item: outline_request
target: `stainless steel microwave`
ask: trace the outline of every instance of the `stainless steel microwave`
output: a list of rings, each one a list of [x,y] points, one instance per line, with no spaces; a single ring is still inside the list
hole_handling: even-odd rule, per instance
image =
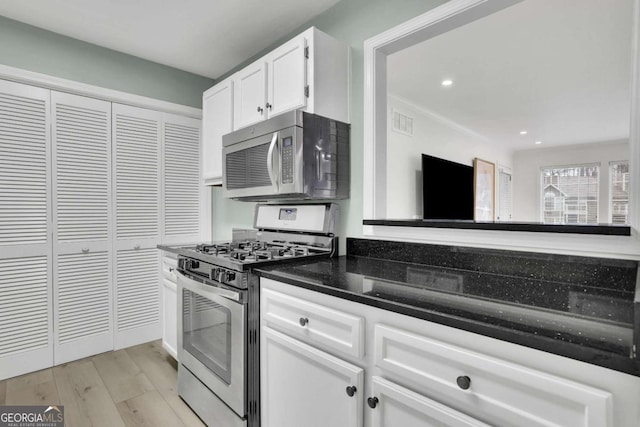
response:
[[[223,197],[240,200],[257,201],[280,200],[310,200],[343,199],[349,197],[349,152],[350,128],[348,124],[298,110],[294,110],[223,136]]]

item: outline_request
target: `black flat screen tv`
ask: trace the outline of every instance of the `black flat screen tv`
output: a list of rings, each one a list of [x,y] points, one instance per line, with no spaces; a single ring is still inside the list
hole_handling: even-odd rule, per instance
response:
[[[428,220],[474,220],[474,167],[423,154],[422,155],[423,206],[423,219]]]

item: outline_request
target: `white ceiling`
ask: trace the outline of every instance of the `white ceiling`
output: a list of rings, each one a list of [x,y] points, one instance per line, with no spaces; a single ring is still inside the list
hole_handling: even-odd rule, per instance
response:
[[[215,79],[271,45],[317,15],[336,4],[339,0],[183,0],[179,1],[163,0],[1,0],[0,5],[0,15],[38,27],[111,49]]]
[[[432,39],[390,56],[388,60],[388,91],[441,117],[504,147],[514,150],[535,148],[534,141],[542,141],[541,147],[588,142],[608,141],[628,138],[630,118],[630,61],[633,0],[527,0],[490,16]],[[451,87],[442,87],[441,81],[448,78],[454,81]],[[528,135],[520,136],[520,130],[528,130]]]

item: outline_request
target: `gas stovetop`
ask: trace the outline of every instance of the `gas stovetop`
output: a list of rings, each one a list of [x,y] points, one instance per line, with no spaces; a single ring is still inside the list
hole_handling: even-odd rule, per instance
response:
[[[179,253],[183,256],[196,259],[210,264],[242,271],[258,265],[317,256],[332,256],[335,250],[334,244],[324,247],[314,246],[308,242],[274,241],[246,240],[248,241],[205,243],[194,246],[180,248]]]

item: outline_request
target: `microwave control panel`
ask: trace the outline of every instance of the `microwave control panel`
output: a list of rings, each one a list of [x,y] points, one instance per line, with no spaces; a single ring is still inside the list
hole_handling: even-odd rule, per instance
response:
[[[293,166],[294,148],[293,139],[290,135],[289,137],[285,137],[282,141],[281,160],[282,164],[281,171],[281,179],[283,184],[292,183],[293,181]]]

